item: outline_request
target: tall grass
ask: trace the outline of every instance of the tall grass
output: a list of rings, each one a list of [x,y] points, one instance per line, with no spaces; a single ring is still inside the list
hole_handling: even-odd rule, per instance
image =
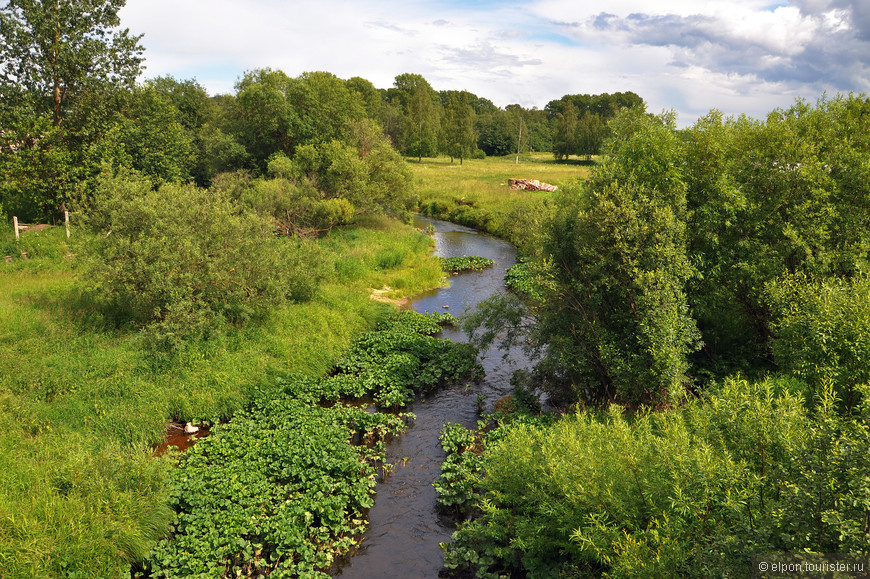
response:
[[[169,528],[165,481],[169,458],[153,459],[150,448],[163,439],[167,420],[214,422],[225,420],[248,404],[270,375],[294,371],[318,376],[329,370],[357,333],[373,327],[390,306],[370,300],[371,290],[391,286],[394,295],[411,294],[439,285],[443,277],[437,260],[429,256],[430,239],[409,227],[388,219],[369,219],[357,226],[337,230],[319,242],[328,276],[313,300],[279,309],[257,324],[228,331],[171,356],[153,357],[134,328],[116,328],[93,309],[79,290],[75,256],[68,255],[64,229],[24,234],[18,244],[10,232],[0,232],[0,245],[9,250],[31,247],[26,259],[17,254],[0,268],[0,578],[122,576]]]

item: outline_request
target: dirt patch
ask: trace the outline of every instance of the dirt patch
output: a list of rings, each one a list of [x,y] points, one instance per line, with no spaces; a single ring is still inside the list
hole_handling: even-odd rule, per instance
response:
[[[394,291],[390,286],[385,286],[381,289],[371,289],[370,299],[385,303],[390,303],[395,305],[400,308],[408,304],[410,300],[410,297],[394,298],[388,297],[388,294]]]
[[[209,429],[204,427],[198,428],[196,432],[192,433],[185,432],[185,422],[169,422],[166,427],[166,438],[163,443],[156,446],[153,450],[154,456],[160,456],[164,454],[170,446],[174,447],[179,451],[183,452],[195,444],[200,439],[209,434]]]

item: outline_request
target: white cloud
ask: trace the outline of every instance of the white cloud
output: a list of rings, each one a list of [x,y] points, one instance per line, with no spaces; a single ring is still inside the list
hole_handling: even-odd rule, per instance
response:
[[[276,0],[130,0],[121,13],[122,23],[136,33],[145,33],[147,76],[170,74],[183,78],[194,77],[212,92],[226,92],[246,70],[269,66],[295,76],[305,71],[326,70],[344,78],[363,76],[382,89],[391,86],[395,76],[408,71],[424,75],[436,89],[467,89],[502,106],[512,103],[541,107],[565,94],[634,91],[646,99],[651,110],[676,109],[684,125],[711,108],[760,116],[777,106],[788,106],[797,95],[813,99],[823,91],[867,91],[870,44],[870,10],[849,0],[800,0],[774,7],[762,0],[663,0],[652,6],[645,0],[612,0],[605,5],[567,0],[528,0],[524,2],[405,1],[375,0],[364,3],[345,0],[288,3]]]

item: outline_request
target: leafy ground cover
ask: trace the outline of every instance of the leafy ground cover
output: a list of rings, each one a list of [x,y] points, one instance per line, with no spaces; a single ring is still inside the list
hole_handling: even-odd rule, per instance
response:
[[[540,300],[543,296],[540,286],[540,281],[534,272],[528,259],[524,257],[520,257],[517,262],[505,272],[505,283],[506,287],[519,295],[532,300]]]
[[[482,372],[473,347],[432,337],[442,325],[456,320],[448,314],[426,315],[403,311],[386,318],[375,331],[358,336],[329,378],[283,377],[255,398],[251,410],[236,415],[227,425],[219,426],[192,450],[170,477],[174,488],[170,503],[178,514],[172,537],[159,543],[142,574],[151,577],[197,576],[212,577],[268,575],[272,577],[327,577],[325,570],[357,544],[365,528],[364,511],[372,505],[377,466],[384,461],[383,440],[404,431],[409,414],[371,413],[358,406],[339,403],[326,407],[325,401],[369,395],[383,406],[401,406],[417,393],[463,379],[473,379]],[[353,446],[353,440],[366,443]]]
[[[468,271],[478,271],[490,267],[494,264],[494,260],[479,256],[455,256],[457,257],[440,258],[442,270],[447,273],[456,273]]]
[[[220,427],[190,450],[170,478],[174,486],[170,502],[177,514],[172,537],[162,540],[150,556],[144,571],[150,577],[198,576],[202,577],[255,576],[267,573],[270,577],[329,576],[321,572],[357,544],[365,528],[364,511],[372,506],[377,464],[383,461],[382,440],[386,435],[401,433],[406,426],[402,416],[366,412],[363,408],[339,405],[327,409],[295,396],[295,390],[306,385],[296,382],[279,395],[257,401],[252,409]],[[365,439],[379,443],[371,447],[350,445],[348,433],[361,433]]]

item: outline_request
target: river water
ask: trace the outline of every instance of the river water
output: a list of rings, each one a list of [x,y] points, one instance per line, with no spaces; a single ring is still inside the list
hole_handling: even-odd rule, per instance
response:
[[[436,504],[436,493],[432,485],[439,475],[444,456],[438,437],[444,423],[451,422],[473,427],[477,420],[477,396],[486,396],[485,410],[490,411],[495,401],[511,392],[510,377],[518,365],[525,366],[528,362],[520,351],[510,351],[508,359],[503,359],[503,352],[494,350],[481,353],[481,362],[487,373],[482,383],[456,386],[439,391],[424,400],[418,399],[405,410],[415,413],[417,418],[407,432],[386,446],[387,461],[395,465],[392,474],[378,486],[375,503],[369,513],[370,524],[359,549],[334,576],[344,579],[425,579],[437,577],[443,565],[443,553],[438,543],[449,541],[455,527],[451,520],[439,514]],[[474,230],[444,221],[416,218],[415,225],[421,229],[431,224],[435,227],[436,254],[445,257],[477,255],[493,259],[496,265],[479,272],[470,272],[451,277],[450,286],[419,295],[408,307],[419,312],[449,312],[458,317],[485,298],[504,290],[504,272],[516,261],[516,252],[510,244]],[[460,328],[446,328],[441,336],[460,343],[468,340]]]

